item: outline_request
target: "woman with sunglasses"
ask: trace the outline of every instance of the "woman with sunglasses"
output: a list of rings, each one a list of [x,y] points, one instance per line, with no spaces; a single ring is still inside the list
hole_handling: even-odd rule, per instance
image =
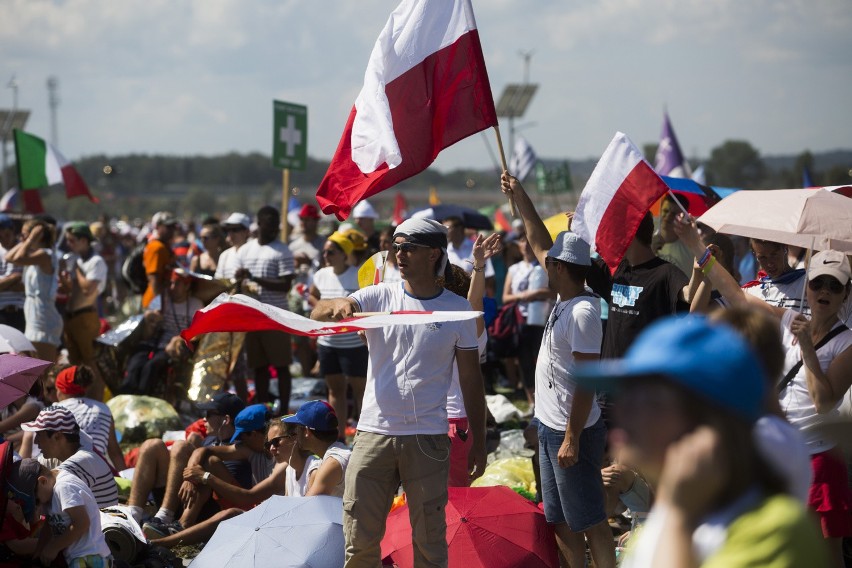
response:
[[[835,440],[827,432],[829,423],[838,418],[841,400],[852,384],[852,332],[843,323],[840,317],[841,309],[850,293],[852,273],[848,257],[841,252],[826,249],[814,255],[807,270],[806,299],[811,311],[809,318],[795,310],[773,306],[743,292],[734,279],[701,244],[694,222],[679,221],[676,229],[694,254],[703,273],[726,299],[735,307],[755,306],[780,318],[782,341],[786,349],[784,376],[778,384],[779,403],[788,421],[802,432],[810,454],[813,477],[807,503],[820,516],[823,535],[828,542],[838,566],[842,566],[842,538],[852,536],[852,494],[848,486],[848,476],[842,454]]]
[[[311,468],[311,463],[320,460],[309,451],[300,448],[296,442],[298,427],[275,420],[269,425],[264,446],[276,462],[271,475],[250,489],[245,489],[218,478],[205,471],[201,466],[188,466],[184,472],[184,479],[193,483],[209,485],[220,498],[247,509],[267,499],[273,495],[289,495],[302,496],[306,493],[308,472]],[[209,541],[221,522],[245,512],[242,508],[233,507],[217,513],[208,519],[183,530],[158,539],[149,539],[152,544],[169,548],[182,544],[186,545]]]
[[[317,352],[321,373],[328,385],[328,401],[341,419],[338,426],[338,438],[344,442],[347,412],[347,385],[351,385],[353,393],[353,419],[358,420],[365,389],[368,360],[368,349],[357,333],[347,333],[338,335],[318,337],[317,342]],[[308,301],[312,309],[322,299],[345,298],[359,289],[357,268],[349,263],[348,258],[356,250],[352,240],[343,233],[335,232],[329,236],[322,249],[322,256],[325,266],[315,273],[309,291]]]

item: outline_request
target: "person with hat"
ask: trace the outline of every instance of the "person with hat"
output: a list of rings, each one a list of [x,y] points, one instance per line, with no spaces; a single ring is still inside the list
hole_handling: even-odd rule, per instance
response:
[[[366,256],[370,256],[379,250],[379,234],[376,229],[375,225],[376,221],[379,217],[379,215],[375,208],[366,200],[362,200],[353,207],[351,215],[359,229],[363,233],[366,238],[366,248],[371,252]]]
[[[182,474],[188,463],[193,451],[199,447],[229,444],[235,430],[234,419],[245,407],[245,403],[232,393],[219,392],[209,401],[197,404],[196,408],[202,412],[206,435],[199,443],[190,438],[186,441],[177,441],[168,447],[161,438],[147,439],[140,447],[128,504],[136,521],[141,525],[145,522],[144,507],[149,495],[153,494],[160,506],[155,516],[149,522],[170,525],[181,511],[181,502],[178,494],[183,482]],[[227,460],[223,463],[233,477],[244,487],[250,484],[250,470],[246,462]]]
[[[766,370],[745,339],[727,325],[714,323],[700,316],[668,317],[647,327],[622,358],[578,367],[575,376],[582,389],[615,391],[613,441],[617,450],[656,490],[656,500],[641,531],[632,538],[622,565],[626,568],[711,566],[728,567],[773,565],[789,567],[830,565],[816,525],[799,501],[784,493],[784,485],[756,448],[752,432],[756,420],[765,412]]]
[[[35,347],[39,358],[52,362],[56,360],[63,330],[62,318],[56,306],[56,298],[58,287],[58,257],[53,248],[56,238],[55,225],[40,219],[30,219],[24,223],[22,230],[22,240],[7,252],[5,261],[24,266],[23,277],[25,292],[24,312],[26,323],[25,334]]]
[[[307,271],[320,260],[321,251],[326,238],[318,234],[318,228],[320,217],[318,209],[315,205],[307,203],[302,206],[298,213],[299,223],[299,234],[292,239],[289,244],[297,268],[301,271]]]
[[[370,360],[364,399],[351,459],[346,474],[344,501],[344,529],[347,567],[376,566],[380,563],[380,543],[391,502],[400,482],[406,492],[413,529],[415,564],[430,562],[446,566],[448,556],[444,507],[447,501],[450,446],[446,402],[454,361],[458,366],[462,394],[469,423],[471,476],[480,477],[485,465],[485,406],[475,321],[470,320],[418,326],[401,325],[366,331]],[[393,244],[403,282],[365,287],[345,298],[320,300],[311,315],[314,320],[331,321],[352,317],[356,312],[413,310],[422,311],[471,311],[470,302],[442,287],[450,276],[447,258],[447,231],[441,224],[429,219],[409,219],[396,227]]]
[[[852,537],[852,493],[848,485],[848,473],[838,443],[827,431],[827,425],[839,416],[839,408],[844,396],[852,385],[852,332],[840,318],[841,311],[852,290],[852,270],[847,256],[840,251],[824,250],[814,254],[806,271],[807,284],[805,299],[811,311],[810,318],[799,311],[773,305],[742,290],[736,281],[713,256],[712,249],[703,247],[693,220],[681,218],[676,227],[682,239],[689,247],[702,271],[723,297],[735,307],[756,307],[778,318],[786,353],[784,376],[777,386],[780,405],[789,422],[800,429],[810,452],[813,475],[808,501],[809,506],[820,515],[824,538],[830,543],[832,556],[841,558],[842,538]]]
[[[179,221],[169,212],[161,211],[153,215],[151,224],[154,231],[152,237],[145,246],[143,254],[143,261],[148,281],[148,285],[143,295],[142,302],[143,308],[147,308],[153,299],[168,289],[170,271],[176,264],[176,257],[171,247]]]
[[[593,392],[577,391],[574,373],[577,364],[599,360],[602,337],[600,298],[585,289],[585,278],[591,262],[589,245],[573,232],[563,231],[553,240],[530,199],[517,179],[504,172],[501,189],[512,197],[524,223],[528,244],[539,263],[545,267],[549,285],[558,298],[547,319],[535,369],[535,417],[538,421],[539,465],[542,484],[541,490],[546,520],[553,526],[560,552],[570,566],[583,566],[587,539],[595,566],[615,567],[615,552],[606,513],[601,471],[606,443],[607,430]]]
[[[216,267],[215,276],[216,279],[223,279],[232,280],[239,266],[237,255],[240,248],[248,241],[250,234],[251,219],[248,215],[238,212],[234,212],[221,224],[226,236],[226,240],[230,247],[224,250],[219,257]]]
[[[260,301],[279,308],[288,309],[289,305],[288,295],[294,275],[294,264],[293,255],[288,246],[279,239],[280,229],[280,215],[278,210],[270,206],[263,206],[257,212],[258,238],[250,241],[238,250],[239,268],[234,276],[238,281],[255,283]],[[271,378],[270,367],[274,367],[278,380],[278,387],[281,412],[286,413],[289,406],[291,387],[290,365],[292,352],[290,335],[282,331],[268,330],[246,333],[245,344],[249,367],[254,370],[255,390],[255,401],[265,403],[270,401],[269,385]],[[236,382],[237,393],[245,400],[249,397],[244,379]]]
[[[366,381],[368,358],[368,349],[357,333],[324,336],[317,339],[317,349],[321,375],[325,378],[328,388],[328,399],[338,416],[345,417],[339,424],[339,438],[345,439],[345,432],[347,409],[347,387],[351,385],[353,396],[353,417],[356,421],[360,412]],[[316,272],[309,290],[309,303],[314,307],[321,299],[338,298],[345,298],[359,289],[358,270],[349,260],[354,247],[352,241],[343,234],[336,232],[330,235],[323,247],[322,253],[326,266]]]
[[[104,568],[112,565],[111,553],[102,531],[98,506],[88,486],[75,475],[63,470],[52,470],[40,464],[37,460],[27,458],[13,464],[5,486],[16,498],[30,503],[28,514],[32,522],[40,505],[46,515],[47,523],[40,531],[37,547],[38,562],[46,566],[51,565],[58,555],[63,554],[67,566]]]
[[[78,477],[88,486],[100,507],[112,506],[118,504],[118,491],[114,476],[116,471],[94,444],[92,439],[79,425],[73,413],[65,407],[54,405],[43,409],[34,421],[23,424],[22,429],[30,435],[34,435],[34,441],[41,453],[40,460],[55,460],[56,466],[58,470],[67,471]]]
[[[178,493],[184,511],[177,522],[165,523],[152,520],[143,524],[142,528],[147,538],[161,538],[179,532],[196,524],[200,514],[212,496],[212,488],[205,482],[212,476],[231,484],[239,484],[225,465],[224,461],[239,461],[248,463],[251,470],[251,482],[246,488],[253,487],[269,477],[273,471],[276,461],[265,451],[266,433],[270,416],[265,404],[256,404],[245,407],[234,419],[234,431],[229,444],[214,446],[203,446],[193,451],[181,475],[183,480]],[[190,482],[183,474],[199,467],[210,475],[201,474],[201,483]],[[232,505],[225,499],[219,499],[218,504],[224,510]]]
[[[136,351],[128,358],[124,377],[119,387],[119,393],[149,395],[154,391],[155,387],[164,385],[168,366],[179,362],[189,357],[189,351],[180,335],[181,331],[188,328],[196,312],[203,307],[202,301],[190,294],[192,278],[185,270],[177,268],[170,272],[169,289],[162,299],[162,304],[159,310],[146,310],[144,324],[144,340],[136,347]]]
[[[100,333],[100,322],[98,306],[98,298],[106,288],[108,272],[106,263],[102,257],[96,253],[92,245],[95,239],[88,225],[82,221],[65,224],[64,231],[65,242],[72,252],[64,258],[64,265],[59,274],[61,284],[68,293],[68,299],[65,310],[63,340],[68,352],[69,361],[73,364],[86,364],[95,371],[96,387],[93,395],[98,399],[102,398],[103,383],[98,373],[94,358],[94,341]]]
[[[0,324],[8,325],[22,332],[25,332],[25,322],[23,306],[25,298],[22,277],[24,268],[6,260],[6,254],[17,242],[17,233],[15,222],[5,214],[0,214]]]

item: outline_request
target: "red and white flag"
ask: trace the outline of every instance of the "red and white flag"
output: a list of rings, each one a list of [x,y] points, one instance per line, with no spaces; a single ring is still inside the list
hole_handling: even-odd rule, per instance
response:
[[[397,325],[416,325],[473,319],[481,315],[479,311],[403,311],[356,318],[335,322],[322,322],[313,320],[240,294],[235,295],[221,294],[206,307],[196,313],[190,326],[181,332],[181,336],[186,342],[201,334],[215,332],[246,332],[268,330],[282,331],[300,336],[321,336],[348,333]]]
[[[618,132],[610,143],[593,172],[582,193],[572,221],[572,230],[589,243],[593,251],[595,249],[613,272],[621,261],[645,214],[658,199],[668,191],[668,187],[625,134]]]
[[[351,111],[341,140],[327,172],[317,191],[317,200],[325,214],[335,214],[341,221],[348,217],[354,204],[422,171],[433,162],[441,150],[470,135],[497,124],[495,108],[470,0],[403,0],[391,15],[374,46],[365,75],[364,85]]]

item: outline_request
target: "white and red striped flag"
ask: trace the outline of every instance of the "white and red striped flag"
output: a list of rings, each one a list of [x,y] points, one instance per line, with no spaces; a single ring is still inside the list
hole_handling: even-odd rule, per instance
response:
[[[571,226],[572,230],[589,243],[595,249],[613,272],[621,261],[645,214],[658,199],[668,191],[668,187],[625,134],[618,132],[608,146],[593,172],[582,193]]]
[[[215,332],[246,332],[268,330],[282,331],[300,336],[319,336],[332,335],[386,327],[396,325],[421,325],[432,323],[473,319],[480,316],[482,312],[472,311],[406,311],[386,313],[336,322],[323,322],[310,319],[241,294],[231,295],[221,294],[206,307],[196,313],[190,326],[181,332],[181,336],[186,342],[201,334]]]
[[[342,220],[348,217],[354,204],[424,170],[433,162],[441,150],[470,135],[497,124],[495,108],[470,0],[403,0],[391,15],[374,46],[365,75],[364,85],[351,111],[341,140],[327,172],[317,191],[317,200],[325,214],[334,214]]]

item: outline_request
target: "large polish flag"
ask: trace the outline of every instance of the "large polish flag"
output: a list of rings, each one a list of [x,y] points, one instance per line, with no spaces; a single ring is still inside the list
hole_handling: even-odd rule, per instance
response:
[[[187,342],[201,334],[215,332],[247,332],[269,330],[281,331],[297,335],[318,337],[400,325],[421,325],[452,321],[462,321],[477,318],[483,313],[476,311],[406,311],[382,313],[333,322],[323,322],[310,319],[241,294],[230,295],[223,293],[215,299],[207,306],[196,313],[189,327],[181,332],[181,337]]]
[[[325,214],[333,213],[342,220],[348,217],[354,204],[424,170],[433,162],[441,150],[470,135],[497,124],[495,108],[470,0],[403,0],[391,15],[374,46],[365,74],[364,85],[351,111],[341,140],[327,172],[317,191],[317,200]]]
[[[40,138],[15,128],[14,135],[19,185],[22,190],[38,189],[61,183],[65,185],[67,199],[84,195],[96,204],[100,201],[93,196],[85,182],[70,162],[53,146]]]
[[[618,132],[612,140],[595,168],[582,193],[571,226],[572,230],[589,243],[593,250],[597,251],[613,272],[621,261],[643,218],[653,204],[668,191],[668,187],[645,159],[640,151],[625,134]]]

